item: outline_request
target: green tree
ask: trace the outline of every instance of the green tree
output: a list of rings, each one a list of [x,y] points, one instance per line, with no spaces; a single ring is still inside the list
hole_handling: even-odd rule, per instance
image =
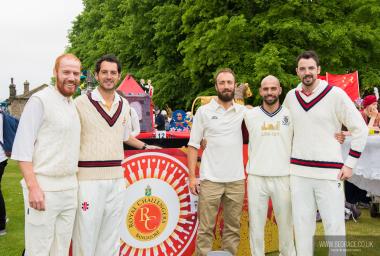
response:
[[[123,62],[123,73],[130,73],[136,78],[152,79],[155,89],[154,102],[160,106],[169,105],[173,108],[189,108],[193,99],[198,95],[214,94],[213,76],[218,68],[229,67],[235,71],[239,82],[247,82],[251,85],[254,95],[252,104],[257,104],[261,101],[257,94],[257,89],[262,78],[269,74],[278,76],[284,88],[284,93],[297,84],[298,80],[295,74],[295,58],[303,50],[313,49],[319,53],[323,72],[342,73],[359,70],[361,91],[368,92],[376,85],[380,85],[380,2],[376,0],[355,0],[337,1],[307,0],[227,0],[223,1],[209,0],[84,0],[84,11],[77,17],[69,34],[70,45],[68,50],[79,56],[86,68],[91,68],[99,57],[106,53],[113,53]]]

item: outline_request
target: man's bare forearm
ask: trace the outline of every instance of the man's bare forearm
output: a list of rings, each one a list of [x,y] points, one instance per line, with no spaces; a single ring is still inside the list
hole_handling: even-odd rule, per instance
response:
[[[195,148],[191,146],[188,146],[187,158],[188,162],[189,174],[190,178],[195,178],[196,176],[195,172],[197,163],[198,155],[198,149]]]
[[[23,176],[27,187],[29,189],[39,186],[38,182],[35,175],[32,162],[23,161],[19,161],[19,165]]]

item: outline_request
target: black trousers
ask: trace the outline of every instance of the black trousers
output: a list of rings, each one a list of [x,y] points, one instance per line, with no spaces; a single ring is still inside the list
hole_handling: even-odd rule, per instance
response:
[[[7,160],[6,160],[0,163],[0,230],[1,230],[5,229],[6,221],[6,211],[5,204],[1,188],[1,182],[4,171],[7,164]]]
[[[371,199],[372,198],[365,196],[367,195],[367,191],[361,189],[352,183],[348,181],[345,181],[345,187],[344,185],[345,191],[345,193],[346,201],[352,204],[355,204],[360,202],[365,203],[369,203]]]

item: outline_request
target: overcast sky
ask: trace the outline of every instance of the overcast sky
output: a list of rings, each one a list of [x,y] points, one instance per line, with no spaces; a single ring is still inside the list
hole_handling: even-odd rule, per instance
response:
[[[0,16],[0,61],[1,65],[0,70],[0,102],[9,97],[9,90],[10,78],[13,77],[16,85],[18,95],[23,93],[23,84],[26,79],[30,82],[30,87],[33,88],[45,83],[49,84],[52,73],[55,58],[66,50],[64,49],[68,44],[67,34],[76,16],[80,14],[83,9],[82,0],[12,0],[10,1],[1,1]]]

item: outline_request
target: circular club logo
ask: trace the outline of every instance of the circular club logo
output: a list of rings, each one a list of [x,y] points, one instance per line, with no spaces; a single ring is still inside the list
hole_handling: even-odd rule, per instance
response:
[[[168,210],[165,203],[160,198],[148,195],[136,201],[128,211],[127,220],[127,224],[128,230],[132,235],[132,236],[141,241],[150,241],[158,237],[166,227],[168,219]],[[150,191],[149,185],[145,191]]]
[[[121,249],[120,254],[124,256],[131,255],[168,255],[173,256],[182,255],[194,239],[198,223],[196,216],[196,210],[197,198],[190,193],[188,186],[188,169],[181,161],[167,154],[156,152],[145,152],[131,156],[124,160],[123,165],[125,169],[125,176],[127,183],[127,188],[125,192],[123,216],[125,216],[125,220],[121,228]]]

